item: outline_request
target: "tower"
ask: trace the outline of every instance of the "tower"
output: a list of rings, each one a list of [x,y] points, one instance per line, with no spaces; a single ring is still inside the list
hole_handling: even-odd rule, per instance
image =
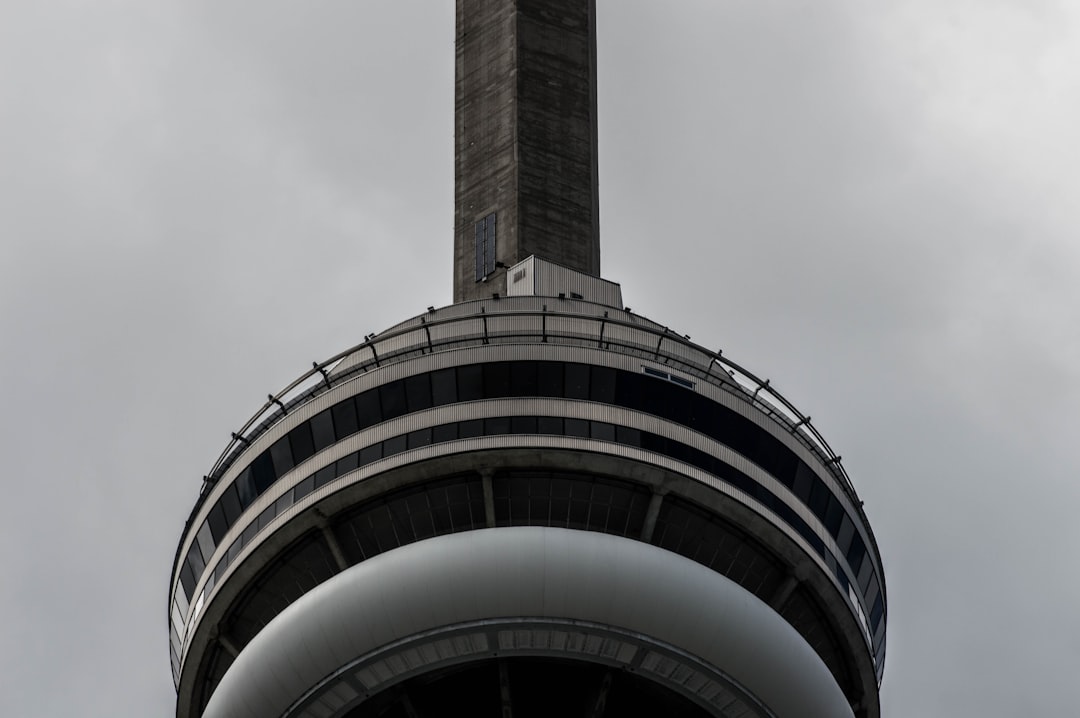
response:
[[[880,557],[869,523],[839,459],[804,414],[747,369],[624,307],[619,285],[600,278],[596,196],[595,7],[593,0],[458,0],[454,304],[419,314],[321,363],[273,397],[239,431],[208,474],[184,530],[171,575],[169,618],[178,718],[201,716],[431,716],[455,706],[461,714],[613,716],[642,713],[695,716],[876,716],[885,649],[886,598]]]

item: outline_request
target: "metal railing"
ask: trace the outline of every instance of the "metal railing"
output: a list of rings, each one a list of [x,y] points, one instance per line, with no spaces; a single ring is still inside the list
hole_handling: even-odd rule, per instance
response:
[[[212,488],[249,445],[292,410],[358,374],[413,357],[466,346],[514,343],[547,343],[597,348],[651,360],[711,383],[765,414],[819,458],[848,496],[865,525],[869,525],[853,485],[837,455],[811,421],[769,383],[717,351],[709,350],[664,327],[629,311],[581,301],[528,296],[486,300],[451,305],[408,320],[318,363],[277,393],[269,396],[266,403],[235,433],[206,476],[185,532]]]

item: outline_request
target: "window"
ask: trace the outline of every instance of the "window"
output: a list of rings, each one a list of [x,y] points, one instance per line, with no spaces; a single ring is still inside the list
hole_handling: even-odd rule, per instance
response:
[[[476,222],[475,228],[476,282],[480,282],[495,271],[496,235],[496,213],[492,213]]]

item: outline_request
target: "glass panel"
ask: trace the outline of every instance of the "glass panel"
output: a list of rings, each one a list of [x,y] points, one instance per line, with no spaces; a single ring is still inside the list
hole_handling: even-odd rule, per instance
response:
[[[562,418],[556,417],[539,417],[537,431],[539,434],[556,435],[563,435],[563,422]]]
[[[500,398],[510,396],[510,368],[508,362],[497,362],[483,365],[484,398]]]
[[[406,414],[408,410],[405,397],[404,382],[401,380],[397,380],[386,385],[379,387],[378,392],[382,407],[382,413],[384,421],[390,419]]]
[[[605,422],[591,421],[590,428],[592,438],[607,441],[615,441],[615,425]]]
[[[479,400],[483,398],[483,377],[480,365],[470,365],[457,368],[457,378],[458,400],[463,402],[470,401]]]
[[[252,467],[249,466],[240,474],[235,483],[236,492],[241,512],[251,505],[251,504],[258,495],[255,486],[253,475]]]
[[[590,370],[590,390],[589,399],[596,402],[611,404],[615,402],[616,371],[614,369],[593,366]]]
[[[408,411],[411,412],[420,411],[431,407],[433,403],[432,391],[429,374],[423,374],[416,376],[410,377],[405,380],[405,389]]]
[[[433,430],[433,443],[440,443],[455,440],[458,435],[458,427],[456,423],[435,426]]]
[[[383,447],[381,442],[362,448],[358,455],[358,459],[359,465],[364,466],[383,458]]]
[[[382,421],[382,414],[379,402],[379,396],[377,390],[371,390],[357,396],[355,400],[356,410],[360,429],[364,429],[377,424]]]
[[[357,432],[359,428],[358,423],[354,399],[350,398],[333,406],[331,410],[334,426],[336,439],[340,440]]]
[[[430,428],[426,428],[410,432],[407,436],[407,448],[412,449],[430,445],[432,442],[432,432]]]
[[[334,480],[337,476],[336,466],[332,464],[319,470],[314,476],[312,485],[314,489],[320,488]]]
[[[563,397],[563,365],[559,362],[538,362],[538,392],[539,396],[550,397]]]
[[[436,371],[431,374],[432,392],[433,406],[441,406],[457,402],[456,372],[454,368]]]
[[[565,435],[570,436],[588,438],[590,434],[589,423],[587,420],[573,419],[567,418],[565,421]]]
[[[288,436],[285,436],[274,443],[270,448],[270,455],[272,460],[274,477],[278,477],[282,476],[294,466],[293,458]]]
[[[276,479],[273,466],[269,452],[264,452],[252,463],[252,477],[256,495],[261,495]]]
[[[187,555],[186,562],[190,566],[192,573],[197,580],[201,575],[205,567],[205,563],[200,551],[197,540],[191,547]]]
[[[202,555],[208,559],[212,556],[216,544],[212,536],[208,519],[201,526],[196,538],[201,550]]]
[[[573,363],[567,363],[565,366],[565,397],[575,399],[583,399],[587,400],[589,397],[589,379],[590,369],[588,365]]]
[[[219,502],[224,510],[224,514],[227,527],[231,527],[240,515],[242,511],[236,488],[239,481],[237,483],[229,486],[222,495]]]
[[[310,423],[315,452],[320,451],[335,443],[335,438],[334,427],[331,410],[327,409],[314,416]]]
[[[293,492],[291,488],[277,500],[274,505],[275,509],[275,514],[279,515],[290,507],[293,503]]]
[[[485,220],[481,219],[480,221],[476,222],[474,230],[475,264],[475,280],[480,281],[484,276],[484,271],[486,266],[485,257]]]
[[[228,529],[229,524],[226,520],[225,513],[221,498],[212,508],[208,516],[208,521],[212,535],[214,545],[217,545],[223,539]]]
[[[497,417],[484,419],[484,435],[504,435],[510,433],[510,422],[509,417]]]
[[[459,424],[459,438],[465,438],[477,437],[483,435],[483,420],[471,420],[467,421],[464,421]]]
[[[276,504],[272,504],[260,513],[258,520],[258,526],[259,530],[265,528],[276,516]]]
[[[180,579],[185,597],[186,599],[190,599],[196,583],[196,579],[193,570],[186,560],[180,571]]]
[[[336,470],[336,476],[342,476],[358,468],[359,464],[359,452],[354,452],[343,457],[337,461],[335,466]]]
[[[309,458],[314,454],[315,450],[310,423],[306,422],[290,431],[288,435],[294,461],[297,464]]]
[[[383,448],[384,456],[389,457],[403,452],[407,449],[406,440],[404,436],[395,436],[383,442]]]
[[[511,364],[510,385],[511,383],[510,395],[516,397],[529,396],[538,396],[538,363],[534,361],[520,361]]]
[[[809,504],[810,509],[820,520],[824,521],[829,504],[829,500],[832,496],[831,492],[819,478],[815,476],[813,482]]]
[[[510,429],[512,434],[536,434],[538,431],[538,421],[537,417],[520,417],[516,416],[511,418],[511,425]]]
[[[294,501],[299,501],[314,490],[314,475],[313,475],[306,478],[294,487]]]
[[[616,426],[616,441],[621,444],[638,447],[641,447],[641,431],[628,427]]]
[[[824,522],[827,530],[831,536],[836,537],[838,532],[843,515],[843,508],[839,501],[830,492]]]
[[[485,255],[486,265],[486,273],[491,274],[495,272],[496,252],[496,215],[492,212],[487,218]]]

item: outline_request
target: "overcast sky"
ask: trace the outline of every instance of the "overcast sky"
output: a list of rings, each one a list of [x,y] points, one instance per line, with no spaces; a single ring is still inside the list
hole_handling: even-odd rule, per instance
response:
[[[1080,3],[1065,0],[599,0],[599,94],[603,275],[622,284],[627,305],[750,368],[809,415],[843,459],[864,501],[883,554],[889,598],[889,647],[882,696],[884,717],[1073,715],[1080,654],[1077,416],[1080,392]],[[0,6],[0,445],[4,461],[0,521],[0,716],[170,716],[173,712],[166,613],[169,570],[184,521],[206,473],[229,437],[265,399],[312,365],[396,322],[450,301],[453,200],[453,3],[448,0],[6,0]]]

